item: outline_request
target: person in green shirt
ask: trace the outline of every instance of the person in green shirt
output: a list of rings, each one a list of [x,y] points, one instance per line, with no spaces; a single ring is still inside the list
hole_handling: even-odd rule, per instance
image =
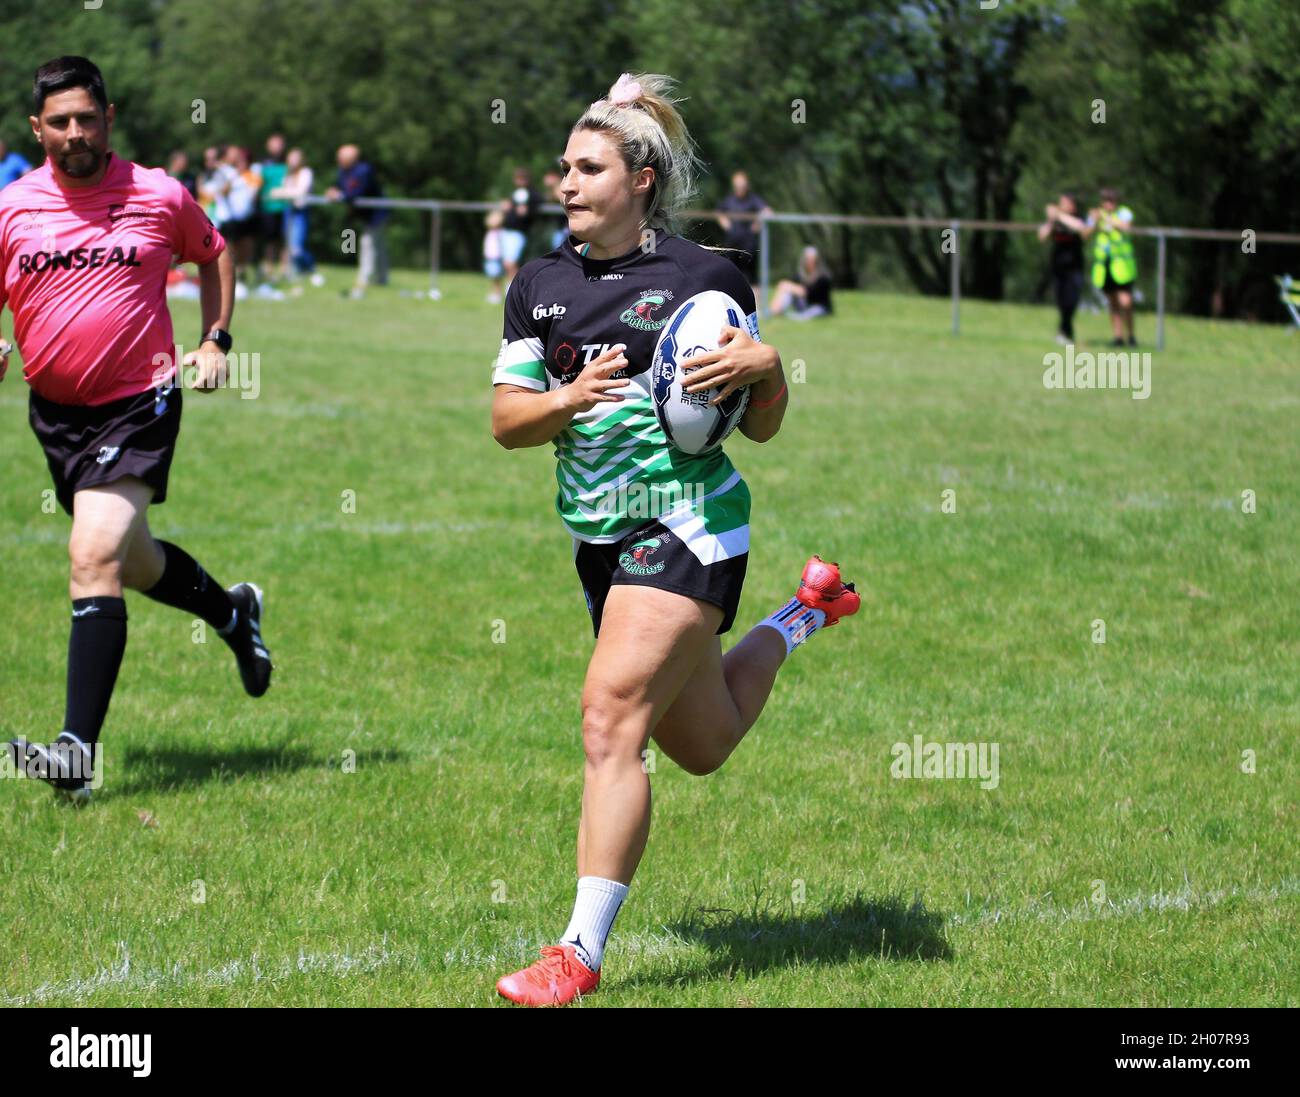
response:
[[[254,168],[262,179],[261,196],[258,224],[258,235],[261,245],[261,269],[263,278],[269,281],[286,275],[286,251],[284,245],[285,212],[289,204],[285,199],[266,197],[283,185],[287,170],[285,159],[286,141],[279,133],[270,135],[266,142],[266,158]]]

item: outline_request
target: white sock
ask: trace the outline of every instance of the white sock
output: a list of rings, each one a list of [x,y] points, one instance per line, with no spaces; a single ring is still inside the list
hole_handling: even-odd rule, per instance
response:
[[[584,876],[579,879],[574,910],[570,922],[561,939],[563,943],[575,945],[579,960],[594,972],[600,968],[607,938],[615,918],[628,892],[628,886],[618,882],[594,876]]]
[[[797,598],[793,598],[774,613],[761,621],[755,627],[766,626],[774,629],[780,633],[785,641],[788,655],[825,623],[826,615],[823,610],[804,606]]]

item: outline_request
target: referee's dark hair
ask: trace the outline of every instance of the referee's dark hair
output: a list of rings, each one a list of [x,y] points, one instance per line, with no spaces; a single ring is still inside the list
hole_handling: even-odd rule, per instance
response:
[[[72,88],[82,88],[87,89],[103,111],[107,110],[108,100],[102,74],[96,65],[86,58],[78,56],[63,56],[47,62],[36,70],[33,83],[33,94],[36,114],[40,116],[45,100],[49,95]]]

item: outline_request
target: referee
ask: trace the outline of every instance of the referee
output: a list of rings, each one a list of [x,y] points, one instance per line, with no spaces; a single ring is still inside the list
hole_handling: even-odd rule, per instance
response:
[[[225,591],[185,550],[152,537],[146,515],[148,505],[164,502],[182,409],[172,327],[163,290],[173,256],[199,264],[203,331],[199,349],[186,357],[197,391],[210,392],[224,381],[235,281],[225,242],[185,188],[160,169],[145,169],[108,151],[114,115],[99,68],[83,57],[66,56],[43,64],[35,73],[32,130],[47,156],[42,166],[0,192],[0,307],[8,303],[30,388],[29,421],[44,450],[60,504],[73,517],[69,543],[71,618],[64,727],[51,746],[18,738],[9,743],[10,763],[51,782],[58,793],[78,804],[87,802],[96,780],[97,745],[128,638],[124,586],[206,621],[234,651],[245,691],[260,697],[269,687],[272,663],[260,635],[262,591],[246,582]],[[0,380],[10,346],[0,343]]]

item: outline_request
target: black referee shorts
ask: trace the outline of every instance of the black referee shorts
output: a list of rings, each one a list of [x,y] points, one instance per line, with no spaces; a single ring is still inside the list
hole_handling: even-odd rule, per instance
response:
[[[575,565],[585,593],[594,633],[598,637],[606,598],[612,585],[638,585],[655,587],[718,606],[725,615],[716,633],[721,634],[730,630],[737,614],[747,565],[747,553],[708,565],[703,564],[677,536],[656,520],[638,527],[616,542],[605,544],[577,542]]]
[[[73,497],[78,490],[102,486],[128,476],[138,478],[154,488],[153,503],[158,504],[166,500],[168,478],[179,430],[182,408],[181,389],[170,382],[134,396],[96,406],[60,405],[30,392],[29,421],[44,451],[60,504],[70,516],[73,512]]]

